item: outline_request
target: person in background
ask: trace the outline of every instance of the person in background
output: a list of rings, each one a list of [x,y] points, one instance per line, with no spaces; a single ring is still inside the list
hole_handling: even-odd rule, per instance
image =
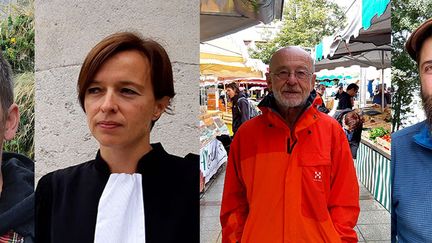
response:
[[[369,94],[369,98],[372,99],[374,95],[373,82],[375,81],[372,79],[370,80],[368,80],[368,82],[367,89]]]
[[[343,84],[341,82],[338,86],[338,89],[335,95],[335,99],[338,100],[343,92],[344,92],[343,88]]]
[[[406,243],[404,242],[416,243],[432,242],[432,184],[431,180],[432,176],[432,19],[428,19],[412,32],[405,45],[407,51],[411,58],[416,61],[420,78],[420,87],[423,109],[426,115],[426,120],[420,122],[414,125],[395,132],[392,136],[391,153],[391,190],[392,194],[391,207],[391,239],[393,243]]]
[[[361,140],[361,136],[363,124],[363,119],[352,109],[354,104],[354,99],[359,89],[359,85],[352,83],[347,86],[347,91],[342,93],[340,97],[336,112],[333,116],[340,124],[344,130],[350,145],[351,154],[353,159],[356,159],[356,154]]]
[[[0,166],[0,242],[21,243],[30,243],[34,242],[35,233],[34,230],[34,205],[35,201],[34,192],[34,162],[23,155],[2,151],[4,141],[13,139],[17,130],[20,118],[18,107],[14,102],[12,72],[9,65],[0,53]]]
[[[233,136],[234,136],[241,125],[245,122],[250,119],[249,108],[249,103],[247,99],[246,95],[244,92],[240,91],[239,86],[234,82],[233,82],[226,85],[226,93],[227,95],[230,99],[232,103],[232,126]]]
[[[339,122],[343,129],[347,137],[350,147],[352,158],[356,160],[356,156],[361,140],[361,135],[363,127],[363,118],[355,111],[351,109],[347,108],[348,109],[340,110],[336,111],[333,117]]]
[[[384,102],[382,102],[382,84],[378,84],[376,89],[375,92],[375,94],[373,98],[373,104],[384,105],[384,108],[387,107],[390,97],[389,98],[390,94],[386,92],[386,84],[384,84]]]
[[[386,94],[385,98],[386,98],[388,104],[392,104],[392,98],[394,94],[395,91],[393,86],[392,85],[389,87],[387,87]]]
[[[339,101],[338,103],[337,110],[341,110],[348,109],[346,108],[352,109],[354,105],[354,98],[358,92],[359,88],[359,86],[354,83],[350,83],[352,84],[349,84],[346,90],[346,92],[342,92],[339,97]]]
[[[326,90],[326,86],[323,84],[319,84],[316,89],[317,98],[321,100],[321,105],[318,105],[318,110],[324,113],[328,114],[330,111],[325,105],[325,103],[322,97],[323,97]]]

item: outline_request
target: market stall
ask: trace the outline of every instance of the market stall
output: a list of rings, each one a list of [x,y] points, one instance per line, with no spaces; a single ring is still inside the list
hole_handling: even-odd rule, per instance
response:
[[[226,0],[222,1],[218,0],[200,0],[200,37],[201,41],[206,41],[230,34],[257,24],[261,22],[268,24],[275,19],[281,19],[283,10],[283,0],[260,0],[254,1],[232,0]]]
[[[221,115],[222,112],[213,112],[209,113],[207,112],[200,115],[200,142],[201,146],[200,151],[200,160],[201,182],[202,186],[209,181],[212,176],[216,174],[218,170],[227,160],[227,153],[225,148],[221,141],[216,138],[223,135],[229,136],[229,132],[227,127],[222,120]],[[205,188],[201,188],[202,191]]]
[[[391,123],[389,122],[391,119],[391,112],[389,108],[385,109],[382,113],[379,106],[371,106],[363,109],[363,111],[365,122],[363,126],[362,139],[357,154],[357,158],[355,162],[358,177],[365,187],[369,190],[376,200],[380,202],[387,210],[390,210],[390,161],[391,157],[390,150],[390,139]]]
[[[232,135],[231,128],[232,119],[230,107],[230,103],[226,96],[225,89],[225,85],[232,82],[238,82],[240,87],[252,92],[255,96],[262,95],[262,89],[258,89],[253,87],[262,87],[265,82],[264,75],[267,70],[267,66],[260,60],[251,58],[248,53],[247,48],[242,40],[235,36],[226,36],[214,39],[219,33],[213,36],[207,36],[203,39],[212,39],[200,43],[200,104],[201,110],[200,121],[201,142],[200,157],[202,186],[208,182],[212,176],[216,174],[219,169],[227,160],[227,155],[225,147],[219,140],[221,135],[229,140],[229,136]],[[264,2],[276,2],[267,0]],[[209,1],[213,4],[216,1]],[[250,91],[249,88],[255,88]]]
[[[391,17],[390,10],[390,0],[379,1],[363,0],[357,0],[353,4],[355,10],[359,10],[352,13],[352,17],[346,28],[340,32],[330,37],[324,38],[322,42],[315,47],[315,54],[317,61],[316,70],[327,69],[357,65],[364,67],[372,66],[382,70],[381,77],[382,82],[384,82],[384,69],[390,67],[391,63],[391,26],[390,21]],[[383,136],[374,137],[378,131],[390,131],[390,120],[385,118],[391,118],[390,110],[380,106],[377,107],[366,107],[362,109],[365,116],[364,130],[362,134],[362,140],[357,154],[357,158],[355,162],[358,178],[362,183],[388,211],[390,208],[390,143]],[[382,100],[384,100],[384,84],[382,87]],[[363,83],[365,75],[362,73],[361,80]]]

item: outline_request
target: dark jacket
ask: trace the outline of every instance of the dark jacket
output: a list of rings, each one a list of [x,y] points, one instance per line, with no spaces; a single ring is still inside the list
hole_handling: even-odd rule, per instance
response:
[[[242,124],[246,121],[249,120],[250,115],[249,112],[249,103],[246,96],[243,92],[238,93],[240,94],[234,96],[232,100],[232,128],[234,135],[240,126]]]
[[[392,242],[396,242],[396,236],[399,242],[431,242],[432,238],[432,212],[431,208],[432,196],[432,184],[430,180],[432,176],[432,137],[430,127],[425,120],[412,126],[403,129],[392,134],[390,173],[391,177],[391,191],[392,195],[391,202],[391,238]]]
[[[346,92],[344,92],[340,94],[339,98],[339,102],[337,108],[337,110],[341,110],[349,108],[350,109],[354,108],[353,107],[352,101],[351,103],[352,97]]]
[[[34,162],[26,157],[22,155],[14,153],[9,153],[5,152],[2,156],[2,161],[1,166],[3,177],[3,187],[0,199],[0,236],[6,234],[8,231],[13,230],[20,235],[24,237],[24,242],[29,243],[34,242]]]
[[[382,104],[382,93],[381,92],[377,93],[377,94],[373,96],[373,104],[377,104],[381,106]],[[384,107],[385,107],[389,104],[391,104],[391,98],[390,94],[386,93],[384,95]]]
[[[199,160],[193,161],[188,160],[168,154],[160,144],[152,144],[153,150],[142,157],[138,163],[137,173],[142,174],[146,243],[159,242],[188,242],[195,243],[199,242]],[[93,242],[96,224],[98,204],[103,191],[111,173],[107,164],[98,153],[95,159],[91,161],[47,174],[39,181],[36,192],[36,236],[37,242],[46,243],[59,243],[78,242],[82,243]]]
[[[315,91],[317,90],[312,90],[310,94],[315,100],[315,97],[319,97],[319,102],[317,102],[317,109],[321,112],[326,113],[324,114],[328,114],[330,111],[325,105],[321,95],[317,92]]]
[[[353,159],[356,159],[356,155],[359,145],[361,141],[361,135],[363,127],[363,123],[361,123],[353,132],[352,138],[348,140],[350,147]],[[346,109],[342,110],[336,111],[334,115],[333,116],[341,125],[342,127],[343,117],[344,115],[352,111],[354,111],[350,109]]]

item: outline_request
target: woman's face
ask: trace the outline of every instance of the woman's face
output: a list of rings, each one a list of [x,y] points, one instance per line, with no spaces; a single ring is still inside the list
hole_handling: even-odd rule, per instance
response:
[[[139,52],[135,50],[129,50],[120,52],[111,57],[104,62],[97,72],[85,95],[84,105],[86,112],[88,125],[93,135],[102,146],[109,147],[132,148],[137,146],[148,145],[151,126],[151,122],[158,119],[168,105],[169,98],[166,97],[160,100],[155,100],[150,73],[150,66],[147,58]]]

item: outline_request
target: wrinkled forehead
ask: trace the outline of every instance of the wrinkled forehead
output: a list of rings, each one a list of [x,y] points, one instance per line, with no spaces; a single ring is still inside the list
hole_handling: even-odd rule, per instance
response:
[[[285,48],[287,49],[282,49],[276,52],[272,57],[270,63],[270,69],[274,71],[274,70],[287,69],[307,69],[308,71],[312,71],[313,61],[311,56],[305,51],[299,48]]]

